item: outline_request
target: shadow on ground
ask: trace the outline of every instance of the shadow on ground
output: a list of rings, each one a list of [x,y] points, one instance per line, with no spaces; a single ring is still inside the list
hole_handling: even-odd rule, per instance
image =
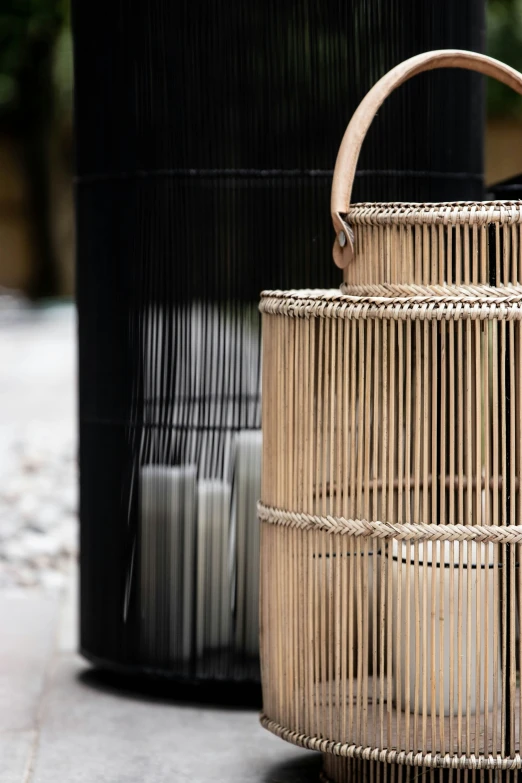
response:
[[[125,698],[151,702],[200,705],[210,707],[261,710],[261,686],[253,683],[228,683],[214,682],[194,683],[119,673],[101,669],[92,668],[82,671],[78,676],[79,682],[86,687]]]
[[[264,783],[318,783],[322,764],[322,758],[320,753],[309,752],[306,756],[300,757],[294,760],[275,765],[268,770],[263,779]]]

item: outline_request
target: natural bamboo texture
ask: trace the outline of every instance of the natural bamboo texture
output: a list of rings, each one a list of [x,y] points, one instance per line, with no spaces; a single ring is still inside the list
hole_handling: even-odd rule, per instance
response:
[[[390,762],[398,781],[415,779],[426,766],[465,781],[466,770],[482,770],[480,780],[492,780],[489,770],[522,768],[522,713],[518,684],[522,641],[519,635],[522,544],[522,289],[522,204],[501,202],[488,204],[428,205],[354,205],[349,216],[359,257],[349,269],[343,291],[275,291],[263,293],[263,474],[261,499],[261,635],[264,725],[288,741],[332,755],[324,770],[334,781],[395,779],[384,762]]]
[[[346,293],[359,294],[363,285],[365,295],[399,297],[413,293],[430,296],[443,295],[466,299],[466,291],[413,291],[410,286],[435,286],[442,285],[468,286],[487,285],[501,287],[522,284],[522,227],[521,222],[522,202],[493,202],[449,204],[357,204],[350,210],[348,222],[353,231],[358,260],[348,265],[343,272]],[[396,286],[408,286],[404,290]]]
[[[522,659],[519,606],[521,592],[522,490],[522,202],[350,204],[359,151],[375,114],[391,92],[413,75],[438,67],[468,68],[493,76],[522,94],[522,75],[499,62],[470,51],[446,50],[422,53],[398,65],[376,83],[359,105],[342,140],[332,182],[331,212],[335,231],[334,262],[345,271],[341,291],[272,291],[263,293],[263,471],[261,504],[261,653],[265,727],[289,741],[325,754],[324,777],[338,783],[423,777],[501,779],[522,767],[522,708],[517,667]]]

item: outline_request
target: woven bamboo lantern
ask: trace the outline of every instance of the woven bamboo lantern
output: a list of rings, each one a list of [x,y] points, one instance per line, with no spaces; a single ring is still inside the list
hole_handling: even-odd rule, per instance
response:
[[[417,73],[440,67],[468,68],[497,78],[522,94],[522,75],[501,63],[470,52],[440,51],[419,55],[391,70],[366,96],[351,121],[340,148],[332,187],[332,217],[337,236],[333,257],[345,274],[341,290],[263,292],[263,474],[261,503],[261,645],[265,727],[286,740],[324,753],[324,777],[334,781],[440,779],[497,780],[522,768],[522,707],[519,688],[522,636],[518,633],[522,576],[522,306],[522,202],[349,204],[359,150],[375,113],[392,90]]]

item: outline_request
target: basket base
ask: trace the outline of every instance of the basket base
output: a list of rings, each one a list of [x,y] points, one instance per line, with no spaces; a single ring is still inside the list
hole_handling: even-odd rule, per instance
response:
[[[424,759],[418,755],[409,761],[404,757],[401,762],[397,762],[397,753],[394,749],[377,751],[381,759],[388,760],[372,761],[367,760],[369,754],[376,752],[370,748],[363,748],[324,739],[320,737],[312,737],[285,728],[262,713],[260,719],[262,726],[281,738],[300,747],[321,752],[323,756],[323,771],[320,776],[323,783],[416,783],[420,780],[435,783],[510,783],[522,783],[522,757],[517,753],[511,758],[474,756],[466,757],[451,757],[446,754]],[[422,766],[431,760],[432,766]]]
[[[417,780],[426,769],[429,775],[423,779],[442,781],[466,781],[465,767],[474,772],[477,782],[522,781],[522,753],[517,741],[513,757],[505,757],[499,752],[503,734],[502,716],[499,709],[495,720],[493,712],[471,716],[468,728],[465,716],[461,726],[455,718],[428,715],[424,719],[426,738],[439,731],[442,722],[446,739],[445,750],[432,753],[428,743],[424,752],[417,751],[414,758],[409,758],[412,747],[417,747],[414,732],[414,714],[409,715],[409,732],[405,732],[406,713],[397,711],[393,704],[368,698],[365,725],[357,736],[357,742],[342,742],[340,738],[347,735],[343,720],[346,710],[338,700],[340,687],[327,681],[316,685],[311,697],[316,712],[324,721],[313,735],[291,730],[271,719],[264,713],[261,718],[262,726],[287,741],[305,748],[326,753],[339,760],[340,772],[331,777],[334,783],[356,780],[366,780],[399,783]],[[514,736],[519,739],[522,729],[522,712],[520,685],[516,690],[514,705]],[[398,771],[387,777],[377,771],[385,764],[412,770],[408,772]],[[467,732],[471,753],[466,756],[456,752]],[[375,771],[369,773],[366,768],[370,755],[378,761],[371,762]],[[386,720],[384,736],[378,743],[382,720]],[[373,694],[373,679],[368,677],[368,694]],[[387,692],[387,684],[384,679],[382,691]],[[437,774],[429,778],[430,768]],[[476,742],[477,718],[479,734]],[[305,700],[308,694],[300,691]],[[355,688],[354,703],[358,695]],[[360,768],[356,765],[360,762],[364,765]]]
[[[520,783],[522,779],[522,770],[505,770],[431,769],[403,766],[363,760],[337,757],[327,754],[323,754],[323,769],[320,775],[320,783],[418,783],[422,781],[428,783]]]

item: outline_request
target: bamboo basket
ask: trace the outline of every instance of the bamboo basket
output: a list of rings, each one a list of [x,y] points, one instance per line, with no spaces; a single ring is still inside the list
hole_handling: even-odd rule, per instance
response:
[[[522,639],[518,632],[522,578],[522,282],[522,202],[349,204],[360,146],[376,112],[392,90],[417,73],[440,67],[468,68],[496,78],[522,94],[522,75],[501,63],[467,51],[440,51],[419,55],[394,68],[369,91],[347,129],[337,159],[332,189],[332,216],[336,235],[334,259],[345,275],[341,290],[263,291],[263,479],[259,515],[261,522],[261,653],[265,727],[289,742],[324,753],[324,778],[337,781],[434,779],[515,780],[522,765],[522,705],[519,686]]]

